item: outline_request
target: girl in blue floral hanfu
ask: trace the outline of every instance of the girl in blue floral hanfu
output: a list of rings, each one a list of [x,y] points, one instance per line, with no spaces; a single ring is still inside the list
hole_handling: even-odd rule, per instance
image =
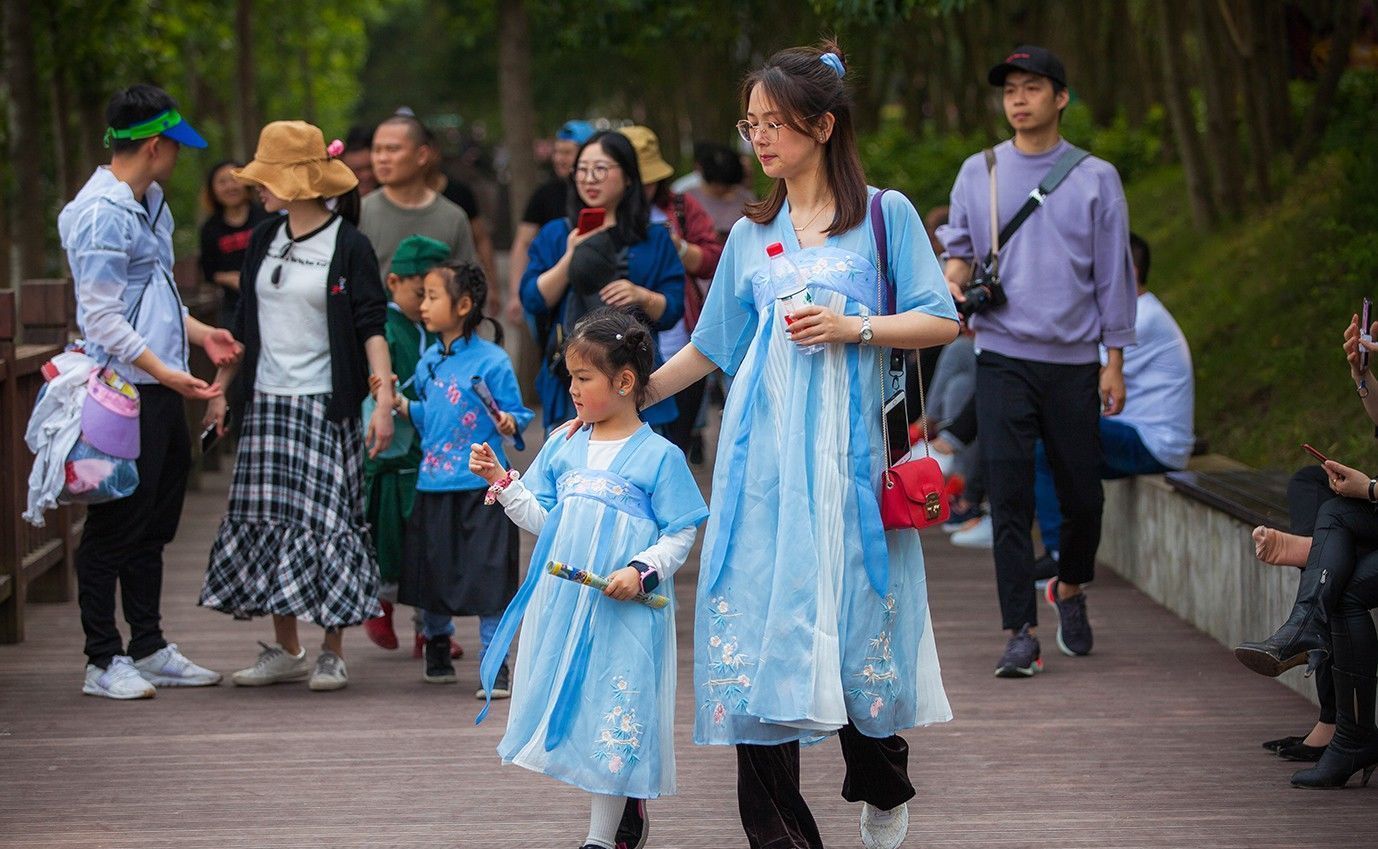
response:
[[[917,348],[947,343],[957,334],[956,310],[919,218],[904,196],[889,192],[875,208],[858,160],[843,62],[836,44],[782,51],[746,79],[743,89],[746,118],[737,126],[776,185],[732,230],[691,343],[652,376],[649,401],[668,396],[719,367],[734,378],[724,411],[695,609],[696,743],[737,745],[740,814],[751,846],[822,847],[816,825],[799,791],[799,744],[838,734],[848,768],[842,796],[862,803],[861,836],[866,847],[898,847],[907,830],[910,784],[901,730],[951,719],[933,640],[919,537],[914,530],[884,532],[879,513],[879,482],[887,460],[881,428],[882,359],[887,348]],[[769,281],[767,247],[779,242],[804,275],[815,303],[792,312],[787,325]],[[896,313],[885,316],[875,265],[877,253],[868,208],[882,211]]]
[[[673,738],[676,665],[673,574],[687,557],[707,508],[681,451],[641,422],[638,411],[651,369],[654,341],[649,329],[624,313],[602,307],[579,321],[563,354],[571,376],[571,399],[585,427],[571,439],[549,439],[524,477],[505,471],[486,445],[475,445],[469,468],[493,484],[490,490],[516,524],[539,536],[526,578],[493,637],[497,657],[521,627],[507,730],[497,750],[503,759],[594,793],[587,847],[614,848],[619,821],[627,811],[640,832],[630,845],[643,845],[646,828],[643,800],[675,792]],[[602,594],[546,572],[552,560],[609,580]],[[671,600],[660,610],[636,601],[640,594],[653,592]],[[497,664],[484,661],[479,674],[485,685],[497,675]]]

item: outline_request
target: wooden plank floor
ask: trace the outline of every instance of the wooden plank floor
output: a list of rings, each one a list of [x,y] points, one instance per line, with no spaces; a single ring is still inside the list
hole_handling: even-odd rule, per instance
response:
[[[0,847],[132,849],[219,847],[491,847],[571,849],[581,845],[587,817],[586,796],[560,783],[499,763],[493,751],[507,717],[501,702],[483,727],[475,727],[476,650],[459,662],[460,686],[427,685],[408,651],[381,652],[355,630],[346,638],[351,685],[338,693],[313,694],[303,685],[163,691],[152,701],[121,703],[81,696],[82,640],[76,604],[31,606],[26,643],[0,646]],[[1378,786],[1330,793],[1293,790],[1286,781],[1293,767],[1260,750],[1259,741],[1309,728],[1315,712],[1301,697],[1240,667],[1228,652],[1112,575],[1103,574],[1090,592],[1097,651],[1086,659],[1063,658],[1047,640],[1046,673],[1032,680],[999,680],[990,673],[1002,647],[989,553],[957,550],[936,533],[925,544],[939,650],[956,720],[944,726],[911,731],[911,772],[918,789],[907,847],[1352,847],[1378,844]],[[223,509],[228,475],[217,472],[189,497],[179,537],[169,549],[163,606],[166,632],[194,660],[226,672],[247,665],[271,630],[264,622],[244,623],[194,606],[211,538]],[[730,749],[693,747],[690,737],[692,621],[680,615],[680,795],[652,804],[652,847],[745,847],[736,817],[735,762]],[[804,752],[806,789],[829,847],[857,847],[856,808],[840,800],[841,757],[830,742]],[[460,620],[460,641],[477,649],[476,620]],[[691,601],[695,556],[680,583],[681,605]]]

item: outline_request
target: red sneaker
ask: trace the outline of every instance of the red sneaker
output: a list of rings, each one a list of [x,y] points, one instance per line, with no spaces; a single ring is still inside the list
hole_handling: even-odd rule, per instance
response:
[[[380,601],[384,612],[381,616],[367,620],[363,626],[365,633],[374,644],[386,650],[394,650],[398,648],[399,642],[393,626],[393,604],[387,601]]]
[[[423,657],[425,642],[425,638],[422,634],[416,633],[413,652],[413,659],[419,659]],[[461,659],[464,655],[464,651],[461,645],[452,638],[450,643],[451,659]]]

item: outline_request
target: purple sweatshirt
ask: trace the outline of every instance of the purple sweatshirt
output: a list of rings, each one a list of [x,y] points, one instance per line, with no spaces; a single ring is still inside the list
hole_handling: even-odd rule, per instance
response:
[[[1066,364],[1099,362],[1098,344],[1118,349],[1135,343],[1136,293],[1130,249],[1127,204],[1117,172],[1111,164],[1091,155],[1078,164],[1002,249],[998,270],[1010,303],[971,319],[977,348],[1020,359]],[[951,192],[949,222],[937,234],[949,257],[971,260],[984,257],[990,249],[989,184],[984,153],[978,153],[965,160]],[[1010,140],[995,146],[999,226],[1008,222],[1070,144],[1064,140],[1050,150],[1033,156],[1019,152]]]

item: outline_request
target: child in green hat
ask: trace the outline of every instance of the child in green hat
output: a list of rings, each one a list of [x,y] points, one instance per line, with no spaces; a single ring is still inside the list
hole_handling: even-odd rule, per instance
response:
[[[412,509],[421,455],[420,440],[413,439],[405,451],[394,450],[369,460],[365,466],[367,520],[372,529],[382,584],[380,595],[383,615],[364,623],[365,632],[376,645],[391,651],[399,646],[392,617],[401,565],[403,533]],[[424,294],[423,279],[432,268],[447,261],[451,253],[450,247],[441,241],[420,235],[411,235],[401,241],[392,257],[386,282],[390,295],[385,331],[394,370],[402,393],[413,401],[417,397],[412,386],[414,372],[423,352],[436,341],[436,337],[425,330],[419,315]],[[452,656],[463,654],[457,644],[452,644]],[[414,653],[419,651],[421,638],[418,632]]]

